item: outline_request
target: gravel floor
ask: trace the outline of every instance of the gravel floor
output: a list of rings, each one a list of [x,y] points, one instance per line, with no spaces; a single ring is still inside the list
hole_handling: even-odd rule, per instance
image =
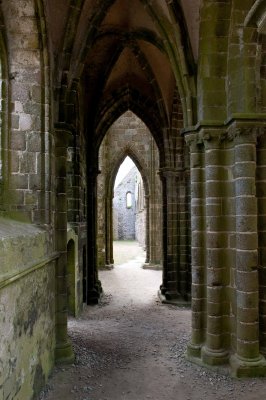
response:
[[[140,257],[131,262],[116,266],[113,271],[101,271],[100,276],[105,293],[99,305],[86,307],[81,318],[69,320],[69,332],[77,358],[73,365],[56,368],[47,386],[40,396],[38,400],[150,400],[236,400],[244,398],[248,400],[262,400],[266,398],[266,379],[258,379],[236,380],[190,363],[185,358],[186,345],[190,334],[190,310],[160,304],[156,293],[161,282],[161,272],[141,269],[143,258]]]

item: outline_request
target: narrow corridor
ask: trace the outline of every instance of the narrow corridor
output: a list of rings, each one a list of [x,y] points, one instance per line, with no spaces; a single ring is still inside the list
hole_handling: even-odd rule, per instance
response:
[[[40,399],[51,400],[197,400],[209,400],[240,399],[245,395],[245,400],[257,400],[265,397],[266,379],[234,380],[228,376],[224,376],[190,363],[186,360],[184,355],[190,331],[190,310],[161,304],[157,297],[157,291],[161,282],[161,271],[145,270],[141,268],[143,257],[139,256],[133,260],[117,266],[111,271],[101,271],[100,276],[105,293],[99,305],[87,307],[79,319],[69,319],[69,331],[76,355],[75,363],[69,366],[57,367]],[[124,258],[127,253],[124,248]]]

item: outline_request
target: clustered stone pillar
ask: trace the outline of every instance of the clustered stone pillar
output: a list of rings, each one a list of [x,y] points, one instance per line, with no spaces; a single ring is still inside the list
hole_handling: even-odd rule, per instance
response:
[[[171,168],[162,168],[160,171],[160,176],[162,181],[163,199],[163,282],[160,289],[163,296],[165,296],[166,301],[169,301],[185,303],[187,299],[181,296],[179,289],[180,283],[179,256],[179,219],[178,212],[179,176],[180,172]]]
[[[235,128],[235,184],[236,206],[236,275],[235,279],[237,306],[236,313],[236,352],[231,358],[231,365],[233,374],[239,377],[244,376],[265,376],[266,370],[266,363],[264,358],[259,351],[259,308],[258,261],[257,207],[256,188],[256,129],[246,128]]]
[[[102,291],[101,284],[98,278],[97,257],[97,177],[100,172],[97,168],[89,168],[88,166],[87,173],[87,304],[97,304]]]
[[[66,191],[67,187],[66,180],[66,169],[67,147],[71,136],[71,132],[65,124],[57,124],[55,128],[55,151],[56,173],[56,205],[55,228],[55,233],[56,249],[59,254],[56,266],[56,338],[55,359],[57,363],[68,362],[72,362],[74,358],[73,350],[68,338],[67,331],[67,317],[68,313],[67,304],[67,284],[66,280],[67,266],[67,202]]]
[[[187,348],[187,354],[188,358],[193,360],[201,357],[201,350],[205,340],[206,330],[206,293],[205,260],[205,178],[205,169],[204,150],[202,142],[198,142],[197,133],[186,134],[186,141],[190,148],[191,187],[191,257],[192,279],[191,297],[192,319],[192,333],[191,340]]]

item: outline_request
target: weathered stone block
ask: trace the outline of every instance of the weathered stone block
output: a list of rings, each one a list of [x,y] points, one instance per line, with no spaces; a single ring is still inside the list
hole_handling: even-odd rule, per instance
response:
[[[259,344],[258,340],[253,341],[249,341],[238,339],[237,340],[237,349],[238,355],[243,357],[244,358],[252,360],[253,359],[258,357],[259,351]]]
[[[257,250],[255,249],[253,250],[237,250],[236,253],[236,265],[238,266],[238,270],[246,271],[250,271],[253,269],[257,269],[258,263],[258,257]]]
[[[256,215],[257,213],[257,205],[255,197],[243,196],[239,197],[236,197],[236,211],[237,215]]]
[[[254,309],[258,307],[258,291],[252,292],[247,292],[237,291],[237,305],[238,309],[244,308],[247,309],[251,308]]]
[[[10,177],[9,182],[10,188],[13,189],[28,189],[28,175],[26,174],[12,174]]]
[[[249,272],[245,271],[237,271],[236,274],[236,286],[238,290],[243,291],[249,291],[253,292],[257,291],[258,285],[258,275],[257,271],[253,271]]]
[[[252,250],[257,248],[258,244],[258,239],[256,231],[255,233],[238,233],[236,236],[236,245],[238,249],[248,250]]]
[[[22,151],[26,150],[26,139],[25,134],[24,132],[12,131],[11,132],[11,142],[10,144],[11,150],[17,150]]]
[[[234,170],[234,178],[247,177],[249,177],[254,178],[255,174],[256,167],[255,163],[250,163],[250,162],[248,163],[237,163],[234,167],[233,172]]]

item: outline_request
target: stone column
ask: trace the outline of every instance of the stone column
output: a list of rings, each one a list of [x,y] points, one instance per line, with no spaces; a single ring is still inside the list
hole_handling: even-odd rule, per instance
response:
[[[97,304],[102,291],[100,282],[98,278],[97,257],[97,177],[100,172],[97,168],[91,167],[87,167],[87,304]]]
[[[151,266],[156,265],[161,267],[161,261],[162,245],[160,237],[159,227],[161,226],[160,222],[162,222],[161,219],[162,206],[160,202],[161,196],[159,196],[156,190],[156,181],[155,177],[151,174],[150,178],[149,199],[149,211],[147,208],[147,214],[146,218],[149,218],[149,230],[148,235],[149,233],[149,262]],[[160,246],[160,249],[157,247]]]
[[[235,278],[236,294],[236,353],[232,356],[230,361],[233,374],[238,377],[247,376],[266,376],[266,363],[264,358],[259,352],[259,309],[258,300],[259,296],[258,289],[258,249],[257,216],[256,181],[256,129],[233,126],[231,129],[234,136],[235,146],[235,184],[236,206],[236,274]]]
[[[114,264],[113,247],[113,197],[114,195],[112,191],[112,198],[110,200],[110,227],[109,225],[110,233],[110,264],[113,268]]]
[[[259,269],[259,289],[260,297],[259,301],[260,321],[260,350],[263,355],[266,356],[266,300],[265,296],[266,290],[266,227],[265,223],[266,219],[266,128],[261,129],[261,134],[258,141],[257,148],[257,167],[256,182],[258,202],[258,225]]]
[[[206,330],[206,287],[205,264],[205,182],[205,171],[204,148],[202,142],[198,142],[197,133],[186,134],[185,139],[190,148],[191,187],[191,252],[192,284],[191,293],[192,323],[192,336],[187,348],[187,357],[192,360],[201,357],[201,349],[205,340]]]
[[[180,280],[179,261],[179,227],[178,204],[178,193],[179,171],[169,168],[162,168],[160,171],[160,176],[162,181],[163,199],[163,282],[161,286],[161,294],[165,296],[166,302],[182,303],[186,303],[186,298],[182,297],[179,291]]]
[[[226,263],[230,236],[227,232],[227,217],[223,214],[222,199],[227,193],[226,188],[227,170],[224,172],[223,163],[223,154],[221,154],[221,138],[224,136],[222,130],[202,130],[201,135],[203,137],[205,150],[205,171],[206,193],[206,238],[204,232],[202,232],[201,241],[206,244],[206,253],[207,303],[206,334],[206,341],[201,354],[203,362],[210,365],[221,365],[227,363],[229,358],[228,351],[226,347],[226,338],[228,333],[226,321],[229,314],[229,300],[227,294],[227,289],[229,282],[230,270]]]
[[[70,129],[64,124],[57,124],[55,128],[55,158],[56,168],[56,205],[55,228],[55,235],[56,249],[59,254],[56,267],[56,338],[55,359],[57,363],[72,362],[74,358],[72,347],[67,334],[67,318],[68,314],[67,305],[67,279],[66,275],[67,271],[67,202],[66,191],[67,187],[66,182],[66,168],[67,148],[71,135]]]
[[[106,198],[105,199],[105,220],[104,224],[105,236],[105,268],[109,269],[110,263],[110,219],[109,221],[110,215],[110,201],[108,195],[105,194]]]
[[[150,263],[150,211],[149,200],[150,196],[149,195],[145,195],[145,207],[146,227],[145,236],[146,234],[145,240],[146,256],[145,263],[148,264]]]
[[[189,225],[188,216],[188,201],[186,183],[186,170],[180,171],[179,192],[178,215],[179,213],[179,282],[179,288],[181,296],[185,298],[190,302],[191,294],[191,282],[190,265],[188,262],[188,258],[187,254],[188,250],[188,223]]]
[[[113,267],[113,250],[112,252],[113,244],[113,236],[112,229],[113,231],[112,213],[113,211],[112,198],[113,197],[108,194],[106,199],[105,202],[105,252],[106,253],[105,264],[106,269],[112,269]]]

